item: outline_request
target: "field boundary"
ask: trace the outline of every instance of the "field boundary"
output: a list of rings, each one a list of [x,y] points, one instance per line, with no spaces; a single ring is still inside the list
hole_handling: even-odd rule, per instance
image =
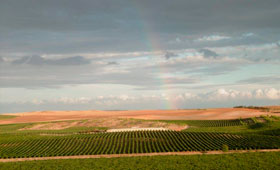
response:
[[[48,160],[67,159],[79,159],[98,158],[107,158],[126,157],[132,157],[151,156],[155,156],[174,155],[205,155],[224,154],[244,153],[264,152],[280,152],[280,149],[260,149],[256,150],[231,150],[227,152],[219,151],[202,151],[204,152],[198,151],[178,152],[166,152],[146,153],[126,154],[112,154],[92,155],[86,155],[66,156],[60,156],[46,157],[42,157],[22,158],[14,158],[0,159],[0,162],[12,162],[31,161]]]

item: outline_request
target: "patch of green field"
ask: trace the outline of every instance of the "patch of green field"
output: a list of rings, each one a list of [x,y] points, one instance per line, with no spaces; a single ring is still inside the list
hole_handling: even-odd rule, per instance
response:
[[[280,121],[271,121],[269,122],[260,122],[253,124],[249,125],[237,126],[217,127],[191,127],[183,131],[190,132],[216,132],[225,133],[244,134],[260,134],[267,135],[280,136]]]
[[[262,121],[266,122],[267,120],[272,121],[276,120],[275,119],[274,117],[264,116],[260,117],[257,117],[242,119],[221,120],[156,120],[159,121],[169,123],[177,124],[182,125],[188,125],[194,127],[221,127],[236,126],[251,125]]]
[[[0,125],[0,134],[2,133],[6,133],[17,132],[17,130],[25,127],[30,125],[32,123],[20,123],[18,124],[6,124]]]
[[[190,127],[187,129],[186,129],[182,131],[191,132],[214,132],[231,133],[239,133],[244,132],[249,129],[248,128],[247,126],[229,126],[225,127]]]
[[[0,120],[7,119],[11,119],[16,117],[18,116],[8,115],[1,115],[0,113]]]
[[[152,170],[164,170],[168,169],[173,170],[189,169],[196,170],[212,170],[221,169],[234,170],[238,169],[247,170],[277,170],[280,166],[280,152],[268,152],[264,153],[241,153],[237,154],[215,155],[197,155],[175,156],[163,156],[141,157],[132,157],[110,158],[84,159],[53,160],[35,161],[18,162],[0,163],[0,169],[7,170],[12,170],[16,169],[25,170],[78,170],[89,170],[93,169],[104,170],[122,170],[126,169],[137,170],[143,169]]]
[[[43,134],[47,133],[52,134],[81,134],[86,133],[103,132],[105,131],[109,128],[103,127],[93,127],[77,126],[73,126],[75,127],[64,128],[66,129],[52,130],[29,130],[17,131],[17,133],[28,134]]]
[[[272,116],[262,115],[264,116],[244,119],[224,120],[155,120],[157,121],[169,123],[174,124],[185,125],[189,125],[189,127],[182,131],[189,132],[215,132],[224,133],[245,134],[260,134],[265,135],[280,136],[280,117],[276,116]]]
[[[20,130],[20,129],[33,127],[34,126],[38,124],[44,124],[60,122],[74,122],[78,120],[68,120],[69,121],[58,121],[33,123],[26,123],[10,124],[6,124],[0,125],[0,134],[6,133],[5,134],[11,133],[14,134],[30,134],[49,133],[57,133],[59,134],[64,133],[71,134],[84,133],[88,133],[100,131],[104,131],[108,129],[107,127],[97,127],[89,126],[91,127],[81,126],[75,126],[63,129],[55,130],[27,130],[29,129],[24,130]],[[79,120],[80,121],[88,121],[86,120]]]
[[[191,151],[198,151],[221,150],[223,145],[227,145],[230,150],[264,149],[276,149],[280,148],[280,138],[276,136],[252,135],[238,135],[222,133],[196,132],[159,131],[136,131],[132,132],[122,132],[106,133],[65,135],[61,136],[53,135],[42,136],[34,134],[14,135],[4,134],[0,135],[0,158],[33,157],[56,156],[81,155],[112,154],[137,153],[168,152]]]
[[[190,120],[163,120],[167,123],[189,125],[189,128],[182,132],[170,131],[149,131],[127,132],[103,133],[98,133],[105,131],[107,127],[71,127],[60,130],[19,130],[19,129],[31,127],[39,123],[28,123],[20,124],[0,125],[0,158],[33,157],[55,156],[78,155],[112,154],[135,153],[167,152],[182,151],[198,151],[221,150],[222,146],[226,145],[231,150],[266,149],[275,149],[280,148],[280,122],[278,117],[267,116],[263,116],[258,118],[227,120],[200,120],[196,121]],[[146,120],[132,120],[136,124]],[[126,125],[129,120],[121,122]],[[52,122],[43,122],[46,123],[54,123]]]

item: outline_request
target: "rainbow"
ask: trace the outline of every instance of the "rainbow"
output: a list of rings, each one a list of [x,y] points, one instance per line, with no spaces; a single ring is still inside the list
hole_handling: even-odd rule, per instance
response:
[[[141,1],[132,1],[133,4],[135,8],[135,10],[139,17],[139,21],[140,23],[139,25],[142,32],[146,47],[152,52],[160,53],[164,53],[166,51],[162,47],[160,39],[160,35],[155,31],[153,27],[153,23],[149,20],[142,11],[141,8]],[[169,97],[166,101],[162,103],[162,107],[165,109],[176,109],[179,107],[176,103],[175,99]],[[165,86],[169,84],[168,80],[164,78],[159,75],[159,82],[160,88]],[[158,67],[158,73],[163,74],[168,73],[168,69],[167,71],[164,66],[160,65],[160,67]],[[168,89],[164,89],[164,91],[167,95],[168,96],[174,96],[173,91]],[[149,59],[152,56],[148,56]]]

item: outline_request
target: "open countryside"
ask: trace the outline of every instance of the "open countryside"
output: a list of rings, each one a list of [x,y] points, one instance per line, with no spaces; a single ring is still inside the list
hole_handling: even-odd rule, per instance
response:
[[[276,170],[280,168],[280,0],[0,0],[0,170]]]
[[[272,106],[260,108],[238,108],[216,109],[204,109],[203,115],[205,119],[196,120],[178,119],[178,117],[190,116],[191,113],[202,112],[198,110],[142,111],[109,111],[100,118],[99,111],[81,111],[81,113],[85,112],[88,114],[81,114],[78,120],[63,120],[60,113],[56,118],[53,112],[42,112],[48,120],[48,115],[52,115],[53,121],[42,121],[42,116],[36,120],[33,113],[27,113],[9,114],[1,116],[0,135],[0,162],[28,161],[35,160],[80,159],[91,158],[93,159],[121,157],[178,155],[179,158],[183,155],[189,155],[202,154],[201,157],[208,157],[209,154],[243,154],[248,151],[248,156],[257,152],[279,152],[280,146],[280,118],[277,114],[279,106]],[[173,112],[173,119],[164,119],[166,112]],[[144,114],[148,115],[149,119],[140,119],[130,118],[135,116],[138,118]],[[80,115],[73,114],[79,112],[62,112],[76,118]],[[152,119],[152,117],[157,117],[163,116],[159,119]],[[129,117],[125,118],[126,113],[129,112]],[[221,117],[221,113],[224,119],[215,119]],[[234,119],[226,119],[229,114],[228,118],[237,117]],[[26,123],[29,117],[31,122]],[[243,113],[244,118],[239,116]],[[256,114],[253,118],[249,116]],[[13,122],[11,125],[6,122]]]

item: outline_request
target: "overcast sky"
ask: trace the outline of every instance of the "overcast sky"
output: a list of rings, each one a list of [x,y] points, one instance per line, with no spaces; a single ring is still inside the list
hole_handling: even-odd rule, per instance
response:
[[[280,0],[274,0],[136,0],[0,0],[0,113],[42,110],[78,110],[155,109],[171,109],[221,107],[230,107],[238,105],[273,105],[280,104]]]

